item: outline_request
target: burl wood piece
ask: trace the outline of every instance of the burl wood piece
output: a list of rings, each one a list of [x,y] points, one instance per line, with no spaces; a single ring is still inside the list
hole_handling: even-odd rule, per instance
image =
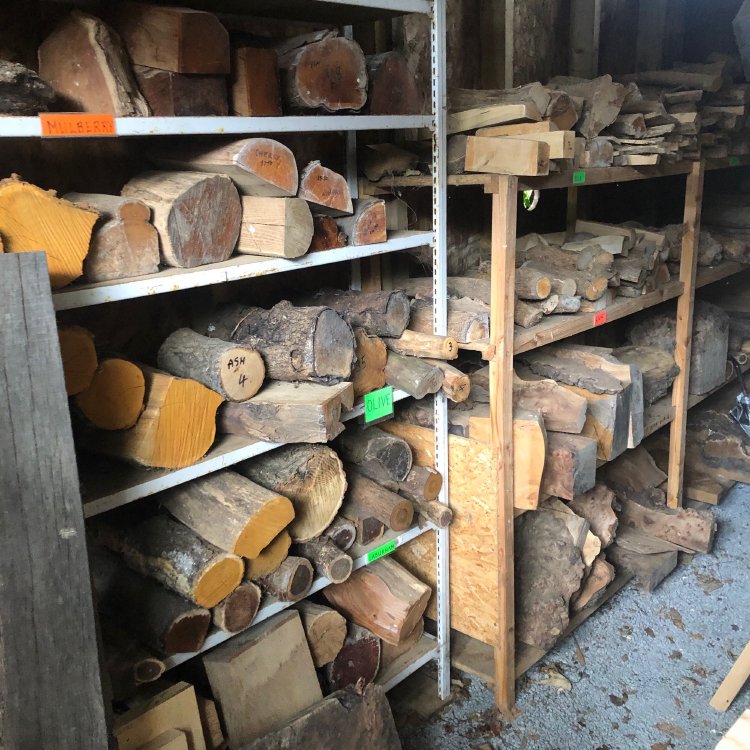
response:
[[[170,117],[227,116],[229,112],[226,78],[219,75],[197,75],[183,74],[161,69],[135,65],[134,70],[137,82],[147,102],[153,116]]]
[[[276,51],[272,49],[257,48],[242,46],[232,50],[231,106],[233,115],[244,116],[282,116],[279,76]]]
[[[588,521],[591,530],[600,540],[603,548],[609,547],[615,539],[615,534],[618,524],[618,517],[615,511],[618,507],[615,494],[605,484],[597,484],[593,489],[576,497],[569,503],[569,507],[577,514]]]
[[[75,404],[89,423],[95,427],[106,430],[126,430],[135,425],[144,408],[145,380],[142,370],[139,366],[127,360],[116,358],[109,358],[101,361],[88,387],[75,396]]]
[[[60,326],[58,330],[58,336],[65,380],[65,389],[68,396],[72,396],[85,390],[90,384],[97,370],[98,361],[93,334],[81,326]]]
[[[605,594],[608,586],[615,579],[615,567],[606,560],[604,555],[600,554],[594,560],[579,591],[571,598],[571,612],[579,612],[587,607],[595,606]]]
[[[547,432],[548,447],[541,487],[544,493],[570,500],[594,487],[596,479],[596,440],[581,435]]]

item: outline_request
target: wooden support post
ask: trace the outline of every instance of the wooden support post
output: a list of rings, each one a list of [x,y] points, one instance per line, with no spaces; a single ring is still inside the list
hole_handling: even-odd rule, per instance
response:
[[[517,178],[513,176],[501,176],[493,183],[491,252],[492,276],[490,326],[491,344],[496,354],[490,362],[490,404],[494,483],[496,488],[498,569],[498,632],[495,647],[495,692],[496,704],[503,712],[511,712],[515,703],[515,631],[514,608],[514,545],[513,448],[512,444],[513,426],[513,352],[515,291],[514,287],[515,249],[517,210]]]
[[[567,190],[566,227],[569,233],[574,234],[575,230],[576,222],[578,218],[578,201],[579,193],[577,187],[569,187]]]
[[[670,508],[681,507],[689,388],[694,298],[704,174],[704,162],[695,162],[687,178],[684,217],[684,229],[680,269],[680,280],[683,284],[683,291],[677,302],[675,362],[680,371],[674,382],[672,392],[672,402],[674,417],[670,429],[670,439],[667,488],[667,503]]]
[[[584,78],[593,78],[597,76],[599,64],[599,44],[601,17],[601,0],[572,0],[571,5],[569,59],[569,75]]]

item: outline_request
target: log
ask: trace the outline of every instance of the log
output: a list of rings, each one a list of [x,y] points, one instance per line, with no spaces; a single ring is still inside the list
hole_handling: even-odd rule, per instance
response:
[[[311,562],[317,575],[328,579],[333,583],[340,583],[348,579],[353,569],[353,559],[340,549],[327,537],[323,536],[310,541],[297,544],[296,549],[297,553]]]
[[[343,517],[337,517],[325,531],[325,535],[331,539],[341,550],[346,551],[352,547],[356,539],[357,531],[354,523]]]
[[[615,461],[607,464],[602,470],[602,476],[607,485],[613,489],[619,499],[626,498],[649,505],[658,505],[663,506],[665,502],[665,493],[660,487],[667,480],[667,475],[659,469],[652,457],[642,445],[634,450],[627,451]]]
[[[453,337],[460,343],[469,343],[485,339],[489,336],[489,304],[464,298],[456,300],[448,299],[448,308],[447,335]],[[432,299],[426,300],[414,299],[411,305],[411,316],[408,323],[411,330],[422,333],[434,334],[433,311]]]
[[[25,182],[14,176],[0,180],[0,233],[2,237],[4,251],[10,253],[33,252],[44,248],[52,288],[57,289],[80,277],[83,271],[83,263],[88,251],[93,228],[99,216],[95,211],[81,208],[67,201],[55,197],[54,191],[47,191]]]
[[[412,525],[414,512],[414,507],[410,501],[385,488],[380,484],[353,470],[348,470],[347,475],[349,485],[347,489],[341,514],[347,518],[355,520],[373,518],[394,531],[404,531]]]
[[[386,382],[394,387],[405,391],[411,396],[417,399],[423,399],[426,395],[435,393],[442,387],[443,375],[440,369],[428,364],[424,360],[414,357],[406,357],[391,351],[388,355],[387,365],[385,370]]]
[[[526,300],[542,300],[548,297],[552,291],[552,282],[544,273],[534,268],[526,266],[523,266],[515,270],[515,292],[517,297]]]
[[[214,625],[225,632],[235,634],[244,630],[251,625],[259,610],[261,599],[261,590],[257,585],[251,582],[245,581],[236,588],[222,601],[212,609],[212,620]]]
[[[152,580],[127,568],[115,554],[99,546],[93,545],[89,549],[91,571],[98,609],[120,625],[148,647],[161,654],[188,653],[199,651],[203,644],[211,621],[211,614],[206,608],[197,607],[182,597]]]
[[[591,139],[595,137],[605,128],[613,123],[619,114],[624,101],[627,90],[625,86],[613,82],[611,76],[606,75],[590,80],[583,80],[575,78],[556,77],[550,80],[549,84],[564,91],[572,97],[580,97],[584,99],[583,109],[575,128],[585,139]]]
[[[289,555],[281,564],[278,569],[261,580],[260,584],[267,593],[283,602],[295,602],[307,596],[314,581],[313,567],[307,559]]]
[[[387,486],[404,481],[412,468],[412,454],[409,445],[404,441],[373,426],[366,429],[349,428],[339,437],[336,448],[343,460],[356,466],[357,471],[375,481]]]
[[[401,642],[398,646],[393,646],[381,640],[381,669],[384,670],[402,656],[406,654],[420,642],[424,634],[424,619],[417,622],[417,624],[412,632],[406,637]]]
[[[643,383],[643,396],[645,405],[653,404],[668,394],[679,371],[672,354],[656,347],[629,345],[613,350],[613,355],[622,362],[638,367],[642,373]]]
[[[410,634],[423,614],[432,590],[393,559],[386,557],[354,572],[346,582],[324,588],[324,595],[331,604],[353,622],[367,629],[392,645],[397,645],[402,639]]]
[[[341,462],[336,453],[326,446],[306,445],[287,445],[269,453],[239,464],[236,469],[249,479],[290,499],[295,509],[295,519],[287,529],[294,542],[305,542],[321,535],[333,520],[341,506],[346,488],[346,476]]]
[[[579,612],[587,607],[594,607],[606,593],[606,588],[615,580],[615,569],[605,558],[601,553],[595,559],[580,589],[571,599],[571,612]]]
[[[415,510],[422,518],[438,528],[448,528],[452,522],[453,518],[453,512],[450,507],[436,500],[418,500],[414,502]]]
[[[216,412],[222,400],[219,395],[192,380],[177,378],[147,367],[141,367],[146,383],[145,407],[135,426],[131,430],[112,432],[98,432],[85,442],[89,449],[149,467],[177,469],[193,464],[207,452],[214,440],[216,429]]]
[[[639,554],[623,547],[618,544],[614,544],[607,553],[619,571],[626,573],[636,578],[636,587],[643,591],[652,592],[677,566],[679,558],[678,550],[672,550],[647,554]]]
[[[265,366],[259,353],[251,348],[206,337],[190,329],[182,328],[174,332],[163,342],[158,351],[157,362],[159,368],[174,375],[194,380],[216,392],[228,401],[242,402],[254,396],[261,388],[265,374]]]
[[[206,12],[177,7],[164,7],[135,2],[122,2],[113,7],[113,22],[122,37],[133,63],[178,73],[227,75],[231,72],[229,40],[228,32],[214,15]]]
[[[353,388],[351,383],[343,383],[333,386],[327,386],[310,383],[299,383],[269,382],[255,397],[242,403],[225,403],[218,415],[218,430],[223,433],[280,443],[327,443],[343,431],[344,426],[341,420],[342,411],[353,407]]]
[[[308,252],[316,252],[345,247],[348,239],[345,233],[341,230],[333,217],[327,216],[314,216],[313,220],[314,228],[314,232],[310,247]]]
[[[138,365],[123,359],[111,358],[101,361],[88,387],[75,396],[75,404],[89,423],[95,427],[105,430],[123,430],[133,427],[138,420],[144,408],[145,380],[142,370]]]
[[[323,109],[329,112],[351,109],[360,110],[366,102],[368,79],[364,54],[357,43],[346,38],[333,36],[287,51],[280,52],[279,58],[285,101],[293,110]]]
[[[242,46],[232,49],[231,113],[240,116],[282,116],[280,85],[276,50]]]
[[[354,328],[356,350],[356,360],[352,370],[351,380],[353,385],[355,398],[383,387],[385,383],[385,369],[387,361],[387,352],[386,345],[381,338],[369,335],[363,328]]]
[[[295,307],[290,302],[282,301],[269,310],[234,304],[218,310],[204,329],[209,336],[229,341],[236,341],[250,346],[260,352],[265,362],[267,378],[290,382],[307,381],[331,384],[350,378],[355,355],[354,335],[348,323],[328,307]]]
[[[288,554],[291,544],[291,538],[288,531],[284,530],[277,535],[255,558],[250,559],[246,559],[245,576],[245,581],[255,581],[271,574],[279,567]]]
[[[89,209],[99,213],[100,219],[95,226],[88,254],[84,261],[83,269],[85,278],[92,282],[104,281],[156,273],[159,265],[159,243],[157,231],[149,222],[151,210],[142,202],[117,196],[83,193],[68,193],[63,198],[85,209]]]
[[[5,115],[26,116],[33,116],[50,110],[56,98],[56,93],[50,85],[39,77],[35,71],[17,62],[2,60],[0,64],[0,113]]]
[[[328,690],[333,691],[348,687],[355,687],[360,690],[374,681],[379,671],[381,651],[381,641],[370,631],[353,623],[349,623],[347,628],[348,634],[341,649],[334,659],[325,667],[324,673]]]
[[[165,515],[158,515],[127,526],[117,527],[103,522],[96,530],[97,541],[120,555],[130,568],[155,580],[201,607],[209,608],[215,606],[237,587],[242,580],[244,565],[241,558],[232,554],[228,554],[202,539],[185,526]]]
[[[597,441],[581,435],[548,432],[547,436],[548,446],[541,488],[543,493],[570,500],[594,487],[596,480],[596,455]]]
[[[362,516],[364,517],[358,517],[346,518],[355,526],[356,532],[356,544],[362,546],[367,546],[380,539],[384,536],[387,527],[375,518]],[[350,511],[351,516],[355,515],[355,511]]]
[[[557,299],[557,304],[553,311],[553,314],[570,314],[579,312],[581,308],[581,297],[577,296],[571,296],[555,295]]]
[[[76,111],[112,114],[117,117],[146,116],[150,114],[148,105],[139,90],[121,40],[103,21],[91,15],[74,10],[43,41],[38,50],[39,74],[66,102],[69,108]]]
[[[354,209],[350,191],[346,179],[340,174],[324,166],[318,161],[312,161],[305,167],[300,175],[298,197],[310,202],[313,211],[333,216],[340,216],[352,213]]]
[[[415,503],[428,503],[437,499],[443,486],[443,477],[439,472],[432,468],[424,466],[412,466],[405,480],[399,483],[398,492]]]
[[[238,193],[231,180],[223,175],[205,175],[198,172],[145,172],[131,179],[122,189],[122,195],[140,200],[152,209],[153,223],[159,235],[162,262],[171,266],[189,268],[228,259],[236,245],[241,223],[241,205]],[[192,220],[186,223],[184,216],[190,216]]]
[[[313,218],[307,203],[299,198],[273,198],[250,196],[242,196],[242,223],[236,251],[245,254],[290,258],[297,258],[307,253],[312,241],[314,231]]]
[[[426,363],[439,369],[442,373],[443,379],[441,388],[449,400],[455,403],[461,403],[465,401],[469,398],[471,390],[471,381],[469,376],[441,359],[424,359]]]
[[[170,489],[160,495],[161,504],[178,520],[204,539],[220,549],[251,559],[257,557],[266,546],[270,544],[295,517],[293,504],[285,497],[258,485],[233,471],[222,470]]]
[[[347,634],[347,624],[345,619],[333,609],[306,600],[298,602],[295,606],[300,615],[306,638],[315,667],[320,668],[333,661],[341,650],[344,644]]]
[[[66,395],[73,396],[82,392],[90,385],[98,366],[98,361],[93,334],[83,327],[77,326],[60,326],[58,330],[58,336],[65,380]]]
[[[524,328],[531,328],[541,321],[544,316],[542,309],[538,306],[531,303],[524,302],[523,300],[516,300],[514,308],[514,324]]]
[[[239,191],[244,195],[260,197],[288,197],[296,195],[299,181],[296,162],[290,149],[278,141],[264,137],[255,137],[222,143],[218,145],[202,145],[164,144],[150,154],[150,158],[164,168],[225,175],[231,178]]]
[[[574,498],[569,502],[569,506],[575,513],[583,518],[589,523],[590,529],[600,540],[602,549],[609,547],[614,541],[618,523],[618,518],[615,512],[617,506],[615,494],[606,485],[599,483],[593,489]]]
[[[369,85],[369,94],[367,104],[367,110],[370,115],[413,115],[420,114],[420,95],[414,78],[403,55],[395,50],[367,56],[366,62]]]
[[[134,71],[137,83],[153,116],[169,117],[186,116],[227,116],[229,112],[226,79],[219,75],[189,75],[156,68],[134,65]]]
[[[448,296],[456,298],[467,298],[490,305],[491,300],[489,274],[478,277],[458,277],[454,276],[448,277],[447,284]],[[434,294],[432,277],[420,277],[401,280],[398,285],[411,297],[431,298]]]
[[[363,198],[353,202],[353,216],[341,218],[337,222],[341,229],[349,238],[348,244],[354,246],[368,245],[387,242],[385,201],[381,199]]]
[[[166,671],[165,663],[135,642],[128,634],[109,621],[101,621],[103,666],[108,674],[112,690],[112,698],[117,701],[126,701],[132,699],[140,686],[157,681]]]

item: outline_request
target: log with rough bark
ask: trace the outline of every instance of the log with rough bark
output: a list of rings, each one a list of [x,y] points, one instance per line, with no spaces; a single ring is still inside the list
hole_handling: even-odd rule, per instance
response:
[[[669,393],[673,382],[679,372],[672,353],[652,346],[645,346],[629,345],[613,350],[613,355],[620,361],[638,367],[642,373],[643,383],[643,396],[645,405],[651,405]]]
[[[329,216],[314,216],[313,220],[314,232],[310,247],[308,252],[316,252],[339,248],[347,245],[347,236],[339,227],[334,218]]]
[[[387,487],[404,481],[412,468],[412,453],[408,443],[373,426],[366,429],[351,428],[342,433],[337,442],[337,449],[343,460],[356,466],[357,471]]]
[[[242,403],[225,403],[219,412],[217,428],[220,432],[280,443],[327,443],[341,433],[344,428],[341,418],[342,411],[352,409],[354,397],[353,385],[349,383],[327,386],[311,383],[272,382],[268,383],[256,396]]]
[[[426,395],[435,393],[442,387],[443,377],[441,370],[416,357],[406,357],[391,351],[388,356],[385,372],[386,382],[394,387],[405,391],[411,396],[417,399],[423,399]]]
[[[82,275],[84,260],[88,253],[92,231],[99,214],[92,209],[84,209],[68,201],[57,198],[54,191],[47,191],[19,179],[16,174],[0,181],[0,230],[4,252],[33,252],[42,249],[46,252],[47,263],[52,289],[59,289]]]
[[[93,544],[89,551],[93,583],[99,609],[146,645],[161,654],[188,653],[199,651],[206,637],[211,620],[210,612],[206,608],[197,607],[186,599],[152,580],[131,570],[113,552]]]
[[[355,524],[343,517],[337,517],[324,532],[325,536],[329,537],[341,550],[345,551],[351,548],[355,542],[357,531]]]
[[[333,520],[341,506],[347,485],[343,465],[335,452],[326,446],[308,445],[290,445],[242,463],[236,467],[239,472],[253,481],[290,499],[295,509],[295,519],[287,529],[294,542],[305,542],[321,535]]]
[[[376,244],[386,242],[387,238],[386,225],[386,213],[384,199],[364,198],[353,201],[353,216],[340,218],[337,223],[349,239],[348,244],[354,246]]]
[[[163,7],[137,2],[120,2],[113,7],[113,22],[123,39],[133,63],[180,73],[226,75],[230,73],[229,34],[215,16],[207,12],[177,7]]]
[[[420,114],[420,95],[413,76],[403,55],[397,51],[389,51],[367,57],[366,61],[369,84],[369,94],[367,104],[367,112],[372,115],[409,115]]]
[[[477,271],[482,276],[472,276],[462,277],[452,276],[447,278],[447,290],[450,297],[459,298],[468,298],[472,300],[482,302],[489,305],[491,301],[489,274],[482,271]],[[433,277],[417,277],[399,281],[399,286],[411,297],[431,298],[433,294]]]
[[[321,109],[331,112],[362,109],[366,101],[368,80],[365,57],[357,42],[341,37],[329,36],[318,41],[314,41],[295,47],[287,43],[284,49],[279,49],[279,66],[282,72],[283,93],[288,106],[294,110]]]
[[[325,598],[349,619],[358,625],[365,627],[388,643],[395,645],[410,634],[423,614],[431,593],[430,587],[423,583],[394,560],[386,557],[354,572],[345,583],[327,587],[324,591]]]
[[[572,296],[576,295],[577,287],[576,279],[568,275],[565,270],[561,270],[532,261],[527,261],[516,271],[526,268],[537,271],[550,280],[550,293],[562,296]]]
[[[189,75],[135,64],[134,69],[136,80],[153,116],[169,117],[184,116],[227,116],[229,112],[226,79],[219,75]]]
[[[220,396],[193,380],[178,378],[147,367],[141,367],[146,383],[145,407],[134,427],[126,431],[98,432],[86,439],[85,444],[90,450],[118,457],[148,467],[177,469],[193,464],[207,452],[214,440],[216,429],[216,412],[222,401]]]
[[[234,115],[243,116],[282,116],[280,87],[277,54],[273,49],[242,46],[232,49],[231,109]]]
[[[162,343],[157,355],[157,363],[160,369],[180,377],[191,378],[216,392],[228,401],[242,402],[254,396],[262,386],[265,374],[265,366],[259,353],[251,348],[206,337],[190,329],[182,328],[174,332]]]
[[[117,196],[83,193],[68,193],[63,198],[83,208],[96,211],[101,216],[94,229],[88,254],[85,259],[83,268],[85,278],[92,282],[104,281],[156,273],[159,265],[159,241],[157,232],[150,222],[150,209],[140,201]]]
[[[385,488],[379,483],[374,481],[354,470],[350,469],[347,473],[348,486],[341,513],[344,517],[357,521],[364,519],[373,518],[394,531],[403,531],[409,528],[412,524],[414,512],[414,506],[409,500]]]
[[[526,329],[534,326],[541,321],[544,316],[544,312],[540,306],[520,300],[516,300],[514,307],[514,324]]]
[[[20,116],[32,116],[50,109],[56,98],[55,92],[51,86],[40,78],[35,71],[17,62],[12,62],[0,59],[0,114]]]
[[[242,223],[236,251],[245,254],[290,258],[297,258],[307,253],[312,241],[314,231],[313,218],[307,203],[299,198],[274,198],[250,196],[242,196]]]
[[[161,504],[178,520],[204,539],[221,549],[249,559],[257,557],[264,548],[271,543],[294,518],[295,514],[292,504],[287,498],[263,487],[232,471],[223,470],[197,479],[166,491],[159,496]]]
[[[218,310],[210,319],[204,329],[209,336],[248,345],[260,352],[265,362],[267,377],[273,380],[294,382],[308,381],[332,384],[350,378],[355,357],[355,340],[351,327],[339,314],[327,307],[295,307],[290,302],[282,301],[269,310],[232,304]]]
[[[128,525],[115,526],[108,523],[101,523],[96,530],[97,541],[120,555],[128,566],[137,572],[150,577],[199,606],[209,608],[215,606],[237,587],[242,580],[244,565],[240,557],[225,552],[205,541],[187,527],[165,515],[159,515]]]
[[[447,335],[453,337],[460,343],[470,343],[484,339],[489,336],[489,304],[467,298],[457,299],[448,299]],[[411,316],[409,320],[410,329],[420,333],[427,333],[432,334],[434,331],[432,299],[413,299],[411,306]]]
[[[322,213],[333,216],[339,216],[353,214],[353,204],[349,187],[344,176],[324,166],[318,161],[311,161],[303,170],[299,179],[298,197],[309,202],[316,213]]]
[[[591,531],[600,539],[602,549],[610,546],[615,538],[615,534],[618,524],[618,518],[615,511],[618,507],[615,494],[605,485],[600,483],[587,492],[577,496],[567,504],[576,514],[588,521]]]
[[[354,623],[347,623],[347,629],[348,633],[342,647],[337,655],[324,669],[325,680],[329,691],[339,690],[346,687],[356,686],[360,689],[374,681],[380,669],[381,643],[379,638],[369,630]]]
[[[541,488],[544,493],[570,500],[594,487],[596,480],[596,463],[597,441],[581,435],[548,432],[547,437],[547,452],[542,479]]]
[[[255,558],[246,560],[245,577],[246,580],[257,580],[273,573],[281,564],[288,555],[291,544],[291,537],[286,529],[277,535]]]
[[[406,328],[399,338],[384,338],[385,343],[389,350],[407,356],[430,358],[442,360],[452,360],[458,357],[459,349],[457,341],[452,336],[439,336],[434,334],[412,331]]]
[[[108,620],[101,620],[102,638],[102,652],[103,668],[108,674],[112,689],[112,698],[117,701],[131,700],[142,685],[154,682],[160,678],[166,670],[165,662],[141,646],[126,632]]]
[[[161,166],[170,169],[180,169],[226,175],[231,178],[239,191],[245,195],[261,197],[288,197],[296,195],[299,182],[296,162],[290,149],[276,140],[264,137],[254,137],[222,143],[218,145],[204,145],[164,144],[150,154],[150,158]]]
[[[237,190],[231,180],[223,175],[207,175],[197,172],[145,172],[131,179],[122,189],[122,195],[140,200],[152,210],[153,223],[159,235],[161,258],[166,265],[189,268],[225,260],[232,254],[239,235],[241,219],[241,204]],[[192,221],[185,221],[185,216],[190,216]]]
[[[251,625],[258,612],[261,600],[261,589],[254,583],[246,581],[238,586],[223,600],[212,609],[212,621],[215,626],[227,633],[234,634],[244,630]]]
[[[580,589],[570,600],[571,612],[579,612],[585,608],[595,606],[605,594],[608,586],[615,579],[615,568],[606,559],[603,553],[596,557],[587,573]]]
[[[314,574],[312,565],[307,559],[289,555],[281,564],[277,570],[259,581],[265,591],[281,601],[294,602],[304,598],[309,592],[314,580]]]
[[[340,583],[348,579],[352,572],[353,566],[353,559],[333,543],[327,536],[322,536],[307,542],[297,543],[296,548],[297,553],[311,562],[317,575],[328,578],[332,583]]]
[[[70,325],[58,327],[58,334],[65,381],[66,392],[68,396],[73,396],[85,390],[90,385],[98,366],[98,361],[93,334],[83,327]]]
[[[469,398],[471,390],[471,381],[469,376],[441,359],[425,359],[426,363],[439,369],[442,373],[443,379],[441,388],[449,400],[455,403],[461,403],[465,401]]]
[[[97,428],[105,430],[123,430],[133,427],[138,420],[144,408],[145,380],[143,372],[139,366],[127,360],[115,358],[109,358],[101,361],[88,387],[75,396],[75,404],[89,423]]]
[[[547,298],[552,291],[552,284],[551,279],[542,272],[534,268],[526,266],[523,266],[515,270],[515,293],[518,298],[526,300],[542,300]]]
[[[415,510],[424,520],[428,521],[439,528],[448,528],[453,520],[453,512],[450,507],[436,500],[413,500]]]
[[[40,46],[38,52],[39,74],[67,103],[68,109],[98,113],[106,113],[121,117],[150,115],[149,108],[138,88],[121,40],[103,21],[91,15],[75,10],[56,27]]]
[[[300,615],[306,638],[315,667],[320,668],[333,661],[341,650],[347,635],[347,622],[337,611],[319,604],[304,600],[294,605]]]
[[[405,480],[399,483],[398,492],[403,495],[415,503],[428,503],[437,499],[442,488],[443,484],[443,478],[441,474],[433,468],[414,465],[410,470]]]

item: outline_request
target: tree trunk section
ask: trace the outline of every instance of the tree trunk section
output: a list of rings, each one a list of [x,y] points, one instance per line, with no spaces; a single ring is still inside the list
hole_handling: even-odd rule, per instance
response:
[[[489,338],[489,305],[468,299],[462,299],[456,300],[448,299],[448,310],[447,334],[461,343],[469,343]],[[432,300],[414,299],[411,305],[411,316],[409,322],[410,329],[422,333],[433,333],[434,329]]]
[[[381,338],[369,335],[363,328],[354,328],[356,360],[352,370],[351,378],[354,388],[354,394],[355,398],[379,389],[385,385],[385,369],[387,361],[387,352],[386,345]]]
[[[337,448],[343,460],[356,465],[357,471],[375,481],[384,484],[404,482],[412,467],[412,453],[408,444],[401,439],[384,432],[376,427],[364,429],[349,428],[339,437]]]
[[[153,116],[170,117],[227,116],[229,112],[227,88],[225,77],[216,75],[188,75],[160,69],[136,65],[134,71],[138,85],[146,100]]]
[[[87,420],[95,427],[105,430],[124,430],[133,427],[138,420],[144,408],[145,380],[143,372],[139,366],[125,359],[103,359],[97,369],[89,386],[75,396],[75,404]]]
[[[341,649],[334,659],[324,668],[326,680],[329,691],[333,691],[355,685],[361,688],[373,682],[377,675],[380,667],[381,645],[379,638],[368,630],[353,623],[348,624],[348,634]]]
[[[62,326],[58,328],[58,333],[65,380],[66,395],[73,396],[82,392],[90,385],[98,367],[98,361],[93,334],[81,326]]]
[[[297,258],[307,253],[312,241],[314,232],[313,219],[308,204],[299,198],[271,198],[251,196],[242,196],[242,222],[237,251],[244,254],[290,258]]]
[[[274,49],[243,47],[232,49],[232,71],[231,94],[232,114],[245,117],[258,116],[282,116],[282,109],[277,55]]]
[[[314,232],[310,247],[308,252],[316,252],[345,247],[347,244],[348,239],[345,233],[341,230],[333,217],[327,216],[315,216],[313,220],[314,228]]]
[[[337,223],[349,239],[348,245],[358,246],[382,243],[387,241],[385,201],[381,199],[364,198],[353,202],[354,215],[339,219]]]
[[[426,363],[439,369],[442,373],[443,379],[441,388],[449,400],[455,403],[461,403],[465,401],[469,398],[471,390],[471,380],[469,376],[441,359],[425,359]]]
[[[552,291],[552,282],[544,273],[533,268],[527,267],[516,268],[515,275],[515,291],[518,298],[529,300],[542,300],[548,297]]]
[[[127,701],[133,698],[140,686],[156,681],[165,673],[166,667],[164,662],[143,648],[118,627],[108,622],[102,622],[103,667],[109,675],[113,699],[117,701]]]
[[[325,531],[325,535],[331,539],[341,550],[346,551],[352,547],[356,538],[356,527],[352,522],[342,517],[337,517]]]
[[[227,633],[234,634],[244,630],[251,625],[256,616],[260,606],[261,598],[261,589],[255,584],[247,581],[241,584],[222,601],[213,608],[212,613],[213,624],[220,629]]]
[[[347,622],[336,610],[305,600],[295,605],[299,613],[315,667],[320,668],[333,661],[341,650],[344,644],[347,634]]]
[[[406,328],[399,338],[385,338],[384,340],[388,349],[401,355],[436,359],[441,360],[452,360],[458,358],[459,348],[456,339],[450,336],[439,336],[434,334],[412,331]]]
[[[306,542],[296,544],[296,550],[299,555],[307,559],[312,563],[317,575],[328,578],[334,583],[340,583],[348,579],[352,572],[353,566],[353,561],[351,557],[341,550],[326,535]]]
[[[305,558],[293,556],[288,556],[282,563],[276,571],[261,580],[260,583],[266,592],[283,602],[295,602],[305,597],[309,592],[314,580],[313,568],[310,562]]]
[[[258,580],[267,576],[276,571],[284,560],[288,555],[291,544],[291,538],[287,530],[281,532],[254,558],[246,560],[245,580]]]
[[[443,484],[443,478],[441,474],[433,468],[422,466],[412,466],[405,480],[400,483],[398,489],[399,493],[416,503],[420,503],[429,502],[437,499],[442,488]]]
[[[368,113],[372,115],[413,115],[420,114],[420,95],[413,76],[409,69],[406,59],[397,51],[389,51],[384,53],[368,56],[366,60],[369,83]]]
[[[395,353],[389,351],[385,374],[387,383],[406,392],[415,399],[423,399],[426,395],[435,393],[441,388],[443,381],[443,375],[440,369],[428,364],[424,360],[413,357],[406,357]]]
[[[544,316],[542,309],[538,306],[521,300],[516,300],[514,308],[514,324],[526,329],[534,326],[541,321]]]
[[[300,174],[298,197],[307,201],[312,204],[311,208],[316,212],[334,216],[339,216],[353,213],[353,205],[350,191],[346,180],[343,176],[332,170],[322,166],[319,161],[311,161]]]
[[[414,512],[414,507],[410,501],[383,487],[378,483],[355,471],[351,470],[347,474],[349,481],[349,485],[342,511],[344,517],[357,519],[374,518],[381,522],[394,531],[402,531],[408,529],[412,524]]]

